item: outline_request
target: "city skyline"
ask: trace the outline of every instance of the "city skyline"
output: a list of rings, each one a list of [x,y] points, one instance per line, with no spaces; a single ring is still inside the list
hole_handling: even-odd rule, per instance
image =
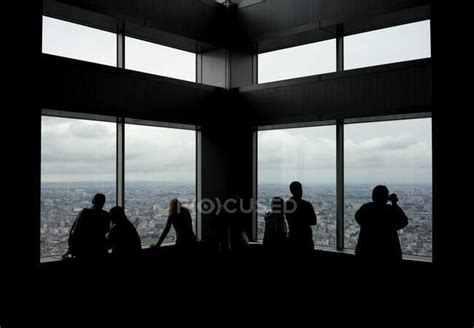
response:
[[[91,206],[91,200],[96,191],[105,193],[107,200],[104,208],[107,210],[116,205],[115,183],[103,184],[99,191],[97,183],[74,182],[72,183],[46,183],[42,186],[41,209],[41,251],[42,257],[62,255],[67,248],[67,237],[73,221],[81,209]],[[159,185],[148,182],[132,182],[125,186],[125,210],[129,219],[135,225],[144,245],[155,243],[165,226],[169,201],[177,197],[191,211],[194,228],[196,223],[196,190],[194,184],[188,184],[164,182]],[[399,233],[404,254],[431,257],[432,248],[431,240],[432,222],[432,185],[407,185],[399,184],[388,187],[398,194],[401,206],[409,218],[409,225]],[[336,247],[336,191],[335,186],[307,184],[303,198],[313,203],[318,219],[318,224],[313,230],[313,237],[316,247]],[[362,204],[370,201],[372,185],[368,184],[346,185],[344,197],[345,248],[353,249],[356,244],[359,228],[354,219],[355,212]],[[262,241],[264,228],[263,216],[269,209],[272,197],[279,196],[289,199],[290,195],[286,184],[261,184],[258,191],[257,226],[257,240]],[[175,234],[172,228],[166,242],[174,243]]]

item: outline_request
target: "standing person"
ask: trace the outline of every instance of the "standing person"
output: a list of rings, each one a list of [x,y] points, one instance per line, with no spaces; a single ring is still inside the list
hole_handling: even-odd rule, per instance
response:
[[[193,231],[192,224],[192,220],[191,215],[188,209],[182,206],[178,199],[172,199],[169,204],[168,217],[165,228],[162,233],[157,243],[151,247],[160,247],[163,242],[168,234],[172,225],[176,232],[176,240],[175,247],[182,249],[186,249],[194,247],[196,243],[196,237]]]
[[[106,200],[105,194],[98,193],[94,195],[91,208],[84,208],[77,216],[70,231],[68,242],[69,245],[68,250],[64,257],[70,254],[74,257],[85,259],[99,258],[105,256],[107,252],[106,234],[110,229],[110,214],[102,209]]]
[[[263,246],[268,249],[273,250],[282,249],[286,243],[287,237],[287,226],[285,220],[285,216],[283,212],[284,208],[284,200],[279,197],[273,197],[271,205],[271,211],[265,215],[265,229],[263,241]]]
[[[141,247],[141,241],[134,225],[130,222],[126,216],[123,208],[119,206],[115,206],[109,211],[111,218],[113,224],[107,236],[107,239],[109,246],[112,250],[112,255],[121,258],[132,258],[140,255]]]
[[[292,195],[292,198],[286,202],[285,214],[289,229],[288,242],[291,249],[298,251],[310,251],[314,250],[313,234],[311,226],[315,226],[317,223],[316,215],[312,204],[302,199],[303,192],[302,183],[295,181],[290,184],[289,188]]]
[[[397,204],[398,200],[396,193],[389,195],[389,191],[386,186],[380,185],[374,188],[372,194],[372,201],[363,205],[355,214],[355,218],[360,227],[360,231],[355,253],[359,258],[381,262],[394,262],[402,260],[402,252],[397,231],[408,225],[408,219],[404,212]],[[390,200],[392,205],[386,204]]]

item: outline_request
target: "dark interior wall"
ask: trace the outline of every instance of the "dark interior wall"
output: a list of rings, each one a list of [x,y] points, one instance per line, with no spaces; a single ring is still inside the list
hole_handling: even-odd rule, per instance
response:
[[[119,1],[97,0],[62,0],[61,3],[92,11],[118,19],[127,21],[129,33],[136,37],[149,36],[151,32],[146,29],[150,28],[175,35],[185,38],[211,44],[216,42],[216,35],[219,31],[219,23],[216,13],[219,7],[207,1],[185,0],[161,1],[139,1],[131,0]],[[143,35],[141,34],[140,27],[144,27]],[[187,42],[183,42],[184,47]]]
[[[41,74],[42,78],[40,99],[42,108],[47,109],[112,116],[124,116],[130,118],[196,125],[201,121],[201,107],[204,101],[216,92],[217,88],[143,73],[43,54],[41,58]]]
[[[227,55],[228,51],[224,48],[220,48],[212,50],[203,52],[197,54],[197,82],[205,84],[219,87],[226,88],[228,83]]]
[[[90,7],[80,7],[54,0],[43,0],[43,14],[47,16],[108,31],[114,33],[122,30],[127,36],[141,39],[179,49],[192,52],[206,51],[215,48],[211,44],[201,41],[198,42],[194,39],[188,36],[172,33],[173,29],[160,30],[153,27],[153,22],[140,20],[132,18],[123,17],[118,14],[115,15],[105,10],[98,12]]]
[[[430,58],[411,62],[393,64],[380,67],[366,68],[329,74],[240,88],[240,94],[245,103],[253,109],[258,125],[266,125],[305,122],[401,114],[427,112],[432,112],[432,67]]]
[[[259,52],[271,51],[300,44],[325,40],[336,36],[336,27],[344,23],[344,33],[349,34],[425,19],[430,17],[430,0],[381,0],[377,1],[365,0],[358,1],[342,0],[274,0],[272,1],[264,1],[251,6],[244,7],[239,9],[238,19],[241,30],[249,41],[255,45]]]
[[[3,205],[2,219],[0,221],[0,241],[2,310],[0,312],[0,326],[15,325],[18,321],[13,318],[14,314],[13,309],[20,304],[24,307],[28,306],[29,291],[32,290],[35,270],[39,264],[40,240],[40,194],[39,196],[41,161],[40,153],[41,145],[41,109],[38,94],[38,87],[41,81],[38,69],[40,65],[42,20],[41,19],[41,2],[35,1],[26,6],[17,2],[8,3],[4,9],[8,13],[4,18],[6,25],[16,26],[14,33],[5,33],[4,38],[5,45],[2,56],[5,66],[2,98],[5,103],[2,107],[2,117],[4,124],[1,130],[2,159]],[[12,15],[12,13],[21,13],[21,24],[17,21],[8,21],[12,18],[19,19],[19,15]]]
[[[347,0],[275,0],[271,1],[266,1],[250,6],[239,9],[240,20],[247,31],[251,31],[255,36],[267,35],[279,33],[286,33],[291,30],[303,26],[313,24],[317,26],[322,22],[327,24],[332,23],[344,23],[358,17],[368,18],[372,16],[384,15],[395,11],[427,5],[432,2],[429,0],[380,0],[376,1],[366,0],[355,1]]]
[[[454,17],[458,18],[456,6],[440,2],[433,4],[432,35],[433,87],[434,92],[433,97],[434,104],[433,117],[433,164],[437,173],[435,186],[436,196],[433,201],[436,218],[433,222],[434,251],[440,263],[446,266],[449,279],[458,284],[464,277],[472,276],[472,263],[467,263],[474,251],[472,233],[474,226],[473,220],[465,219],[469,212],[463,204],[470,204],[472,200],[471,194],[472,168],[471,161],[466,159],[466,150],[470,148],[468,140],[472,140],[470,120],[464,119],[466,106],[469,102],[468,98],[471,93],[471,83],[462,82],[465,72],[464,67],[460,68],[456,63],[470,62],[469,54],[453,50],[464,42],[463,29],[463,20],[459,20],[459,24],[453,24]]]
[[[88,10],[53,0],[42,0],[43,3],[42,14],[48,16],[55,18],[73,22],[79,24],[88,26],[99,29],[105,30],[114,33],[118,31],[117,19],[113,17],[90,10]]]
[[[230,88],[235,88],[243,86],[248,86],[252,85],[257,84],[257,57],[255,53],[249,52],[243,52],[236,50],[230,51]]]
[[[226,200],[241,198],[245,204],[246,210],[250,206],[249,202],[253,195],[253,163],[255,159],[253,155],[253,137],[254,129],[249,118],[249,113],[241,106],[237,97],[231,93],[224,93],[220,96],[212,98],[207,107],[206,122],[199,128],[200,140],[198,147],[199,169],[200,192],[201,200],[217,200],[221,206]],[[201,218],[202,222],[202,236],[205,240],[215,238],[217,233],[216,212],[208,213],[203,213]],[[242,225],[250,237],[252,230],[252,213],[242,215]]]
[[[8,44],[8,50],[4,52],[4,62],[8,67],[5,71],[4,98],[5,104],[2,111],[5,124],[2,130],[3,165],[4,197],[5,208],[0,230],[2,234],[1,240],[2,270],[7,276],[3,280],[9,283],[10,273],[27,276],[39,262],[40,228],[39,221],[41,156],[41,112],[40,101],[38,97],[41,78],[39,73],[42,35],[41,3],[35,2],[24,13],[22,17],[24,23],[19,25],[16,33],[6,33],[4,41]],[[10,10],[21,10],[21,8],[15,8]]]

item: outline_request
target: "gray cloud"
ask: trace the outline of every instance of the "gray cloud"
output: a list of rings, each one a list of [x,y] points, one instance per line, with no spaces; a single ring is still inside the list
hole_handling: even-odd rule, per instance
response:
[[[347,182],[370,182],[374,181],[407,183],[412,182],[420,182],[427,183],[431,181],[431,119],[421,119],[419,120],[395,121],[347,125],[345,129],[346,136],[345,143],[345,169]],[[335,127],[317,127],[311,128],[263,131],[259,133],[259,154],[258,165],[260,182],[284,183],[296,178],[318,183],[335,183],[336,153]]]
[[[69,128],[70,135],[74,138],[87,139],[103,139],[108,137],[112,137],[116,134],[111,129],[104,125],[99,123],[79,121],[71,124]]]
[[[57,181],[63,179],[63,181],[96,180],[114,180],[116,167],[116,127],[114,123],[67,119],[50,117],[43,117],[42,132],[42,175],[43,181]],[[173,181],[195,181],[195,132],[193,131],[131,125],[126,125],[126,177],[127,181],[140,180]]]

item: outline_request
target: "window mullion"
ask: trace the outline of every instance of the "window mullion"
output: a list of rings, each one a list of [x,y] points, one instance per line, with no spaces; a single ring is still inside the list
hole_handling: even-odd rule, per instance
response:
[[[344,127],[343,120],[338,120],[337,124],[336,133],[337,155],[336,162],[337,160],[336,177],[337,175],[336,182],[336,246],[338,250],[344,250]]]

